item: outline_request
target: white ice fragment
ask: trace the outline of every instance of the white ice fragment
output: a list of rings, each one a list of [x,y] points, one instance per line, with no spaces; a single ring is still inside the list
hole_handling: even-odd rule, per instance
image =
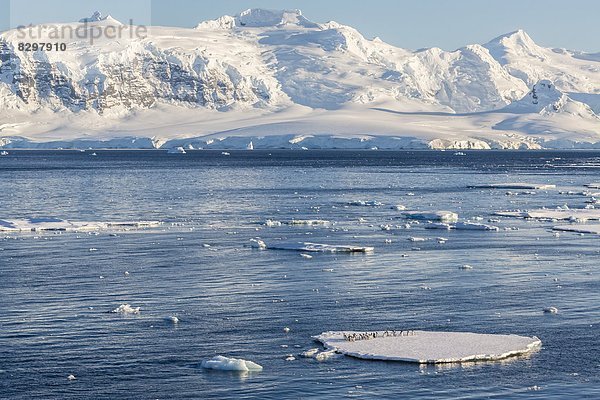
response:
[[[71,374],[67,376],[67,378],[69,381],[73,381],[77,379],[73,374]]]
[[[420,363],[442,363],[498,360],[517,355],[527,354],[541,347],[541,341],[536,337],[528,337],[513,335],[503,335],[454,332],[410,331],[414,334],[408,335],[383,337],[383,332],[378,332],[378,337],[368,340],[349,341],[345,339],[344,334],[361,332],[334,332],[330,331],[314,337],[329,349],[334,349],[343,354],[359,358],[381,360],[391,360]]]
[[[406,210],[406,207],[403,205],[397,204],[399,205],[392,206],[391,208],[395,210],[400,211]]]
[[[478,223],[470,222],[456,222],[458,223],[454,224],[452,228],[458,230],[478,230],[495,231],[499,231],[499,228],[495,226]]]
[[[474,268],[470,265],[466,264],[459,266],[459,269],[468,270],[472,269]]]
[[[600,220],[600,209],[535,209],[537,210],[523,211],[503,211],[495,212],[494,214],[499,216],[534,219],[549,220],[566,220],[576,222],[590,220]]]
[[[347,203],[348,205],[355,206],[365,206],[374,207],[383,206],[384,204],[378,201],[372,200],[354,200],[356,201],[351,201]]]
[[[301,253],[300,256],[306,259],[312,259],[313,257],[312,255],[304,253]]]
[[[285,361],[293,361],[297,359],[292,355],[287,355],[285,359]]]
[[[168,153],[171,154],[186,154],[186,152],[184,148],[182,147],[175,147],[177,148],[172,148],[168,150]]]
[[[139,314],[140,312],[141,307],[132,307],[128,304],[123,304],[118,307],[112,311],[113,313],[128,314]]]
[[[558,309],[556,307],[550,306],[552,307],[547,307],[543,309],[544,313],[555,314],[559,313],[558,312]]]
[[[369,253],[374,251],[373,247],[358,246],[350,245],[332,245],[306,242],[288,243],[282,242],[271,244],[267,244],[261,240],[253,240],[253,248],[255,242],[262,249],[282,250],[286,250],[308,252],[324,252],[335,253],[339,252],[352,253],[358,252],[365,253]]]
[[[246,360],[242,359],[232,358],[221,356],[216,356],[208,360],[203,360],[201,364],[202,368],[210,369],[226,371],[234,371],[249,372],[262,371],[263,367],[251,361]]]
[[[427,240],[426,238],[418,237],[409,237],[408,240],[412,242],[423,242]]]
[[[109,222],[72,221],[50,217],[42,217],[38,218],[10,219],[0,220],[0,231],[12,231],[16,232],[37,231],[70,231],[79,232],[94,231],[112,228],[140,228],[160,225],[161,221],[141,221]]]
[[[600,189],[600,183],[591,183],[583,185],[591,189]]]
[[[310,349],[305,351],[300,354],[301,357],[308,358],[313,358],[319,351],[319,349],[317,348],[312,348]]]
[[[288,333],[290,332],[290,328],[288,327],[284,327],[283,330],[284,333]]]
[[[257,239],[250,239],[251,245],[252,248],[256,248],[262,250],[268,249],[267,248],[266,244],[263,240]]]
[[[221,152],[222,155],[226,156],[230,156],[230,153],[228,152]]]
[[[458,214],[448,211],[434,211],[430,212],[412,211],[404,211],[401,215],[408,219],[421,220],[439,221],[448,223],[449,222],[454,222],[458,221]]]
[[[169,316],[166,320],[175,325],[179,324],[180,320],[177,316]]]
[[[318,361],[324,361],[336,355],[337,353],[335,349],[333,349],[331,350],[323,351],[317,354],[314,358]]]

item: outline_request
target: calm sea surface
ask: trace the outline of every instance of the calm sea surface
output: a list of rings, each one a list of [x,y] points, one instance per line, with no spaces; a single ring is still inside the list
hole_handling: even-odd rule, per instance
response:
[[[583,208],[587,198],[560,192],[584,190],[583,184],[600,181],[600,152],[468,152],[462,157],[451,152],[231,151],[229,156],[207,150],[175,156],[155,151],[46,152],[11,151],[0,159],[0,219],[48,216],[78,221],[161,220],[160,228],[91,233],[0,233],[0,399],[104,399],[321,398],[529,398],[533,399],[600,398],[600,236],[563,233],[557,238],[550,229],[556,223],[503,218],[494,224],[502,229],[498,232],[425,230],[421,224],[408,229],[381,230],[381,224],[404,225],[391,205],[401,204],[413,210],[455,210],[463,218],[482,217],[485,223],[494,211],[564,206]],[[317,346],[310,336],[329,330],[368,330],[418,329],[538,335],[544,348],[530,356],[501,362],[438,366],[360,360],[342,356],[320,362],[309,359],[285,360],[286,356]],[[295,252],[251,249],[247,244],[255,236],[271,242],[279,240],[375,246],[375,253],[366,255],[318,254],[308,260]],[[265,368],[261,373],[244,374],[203,370],[200,362],[217,354],[254,360]],[[507,196],[507,190],[467,189],[469,185],[513,181],[556,184],[558,189]],[[331,227],[284,226],[265,228],[263,221],[293,219],[330,219]],[[125,302],[142,309],[139,315],[125,316],[109,312]],[[386,205],[378,207],[347,206],[355,200],[376,200]],[[434,239],[417,243],[407,240],[411,235]],[[557,306],[559,314],[543,314],[544,307]],[[182,321],[175,326],[166,319],[175,315]],[[449,238],[444,245],[434,240],[438,236]],[[473,266],[472,270],[458,269],[463,263]]]

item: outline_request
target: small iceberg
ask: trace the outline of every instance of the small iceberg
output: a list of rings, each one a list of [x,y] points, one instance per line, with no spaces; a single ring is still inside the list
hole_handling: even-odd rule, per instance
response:
[[[251,239],[251,246],[260,249],[283,250],[306,252],[345,253],[369,253],[374,251],[374,247],[347,245],[335,245],[304,242],[281,242],[270,244],[268,244],[262,240],[256,239]]]
[[[543,190],[552,189],[556,188],[556,185],[550,184],[542,184],[520,183],[499,183],[495,184],[487,184],[467,186],[470,188],[474,188],[485,189],[485,188],[492,189],[515,189],[519,190],[524,189],[532,189]]]
[[[201,364],[203,368],[216,370],[227,371],[254,372],[262,371],[263,367],[256,363],[247,360],[227,357],[219,355],[207,360],[203,360]]]
[[[416,220],[420,220],[439,221],[447,223],[452,222],[458,222],[458,214],[450,211],[433,211],[429,212],[413,211],[405,211],[400,214],[405,218]]]
[[[426,364],[447,363],[502,360],[514,356],[528,354],[540,348],[542,341],[538,338],[513,335],[485,334],[462,332],[402,331],[354,332],[340,332],[328,331],[313,338],[322,343],[325,347],[346,355],[364,359],[400,361]]]
[[[6,151],[1,151],[0,154],[0,156],[6,156],[10,154]]]
[[[127,314],[139,314],[141,308],[139,307],[132,307],[128,304],[123,304],[116,308],[117,309],[112,310],[112,313]]]

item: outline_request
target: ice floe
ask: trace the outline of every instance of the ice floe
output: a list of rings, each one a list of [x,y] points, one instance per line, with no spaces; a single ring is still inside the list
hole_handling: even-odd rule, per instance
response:
[[[446,363],[499,360],[513,356],[527,354],[541,347],[540,338],[511,335],[483,334],[462,332],[409,331],[413,334],[382,337],[385,332],[379,331],[377,337],[366,340],[348,341],[344,335],[363,332],[338,332],[330,331],[314,337],[327,348],[349,356],[366,359],[399,361],[421,363]]]
[[[547,307],[543,309],[544,313],[552,314],[556,314],[558,313],[558,309],[556,307],[550,306],[552,307]]]
[[[502,211],[494,213],[495,215],[509,217],[526,218],[533,219],[556,220],[585,221],[586,220],[600,220],[600,209],[570,209],[560,208],[558,209],[541,209],[525,211]]]
[[[354,201],[351,201],[347,203],[348,205],[355,206],[364,206],[375,207],[382,206],[385,204],[383,203],[378,201],[372,200],[367,201],[363,200],[358,200]]]
[[[584,233],[600,235],[600,224],[574,224],[572,225],[568,225],[554,226],[552,230],[580,233]]]
[[[420,220],[439,221],[448,223],[449,222],[458,222],[458,214],[450,211],[432,211],[428,212],[422,211],[405,211],[400,214],[405,218],[409,219]]]
[[[534,189],[541,190],[552,189],[556,188],[556,185],[550,184],[542,184],[520,183],[497,183],[495,184],[487,184],[468,186],[471,188],[480,188],[503,189],[515,189],[519,190],[526,189]]]
[[[589,183],[591,184],[586,184],[585,186],[591,189],[600,189],[600,183]]]
[[[495,231],[499,231],[499,228],[496,226],[479,223],[473,222],[457,222],[453,224],[443,223],[430,223],[424,226],[425,229],[438,229],[451,230],[449,229],[458,230],[476,230]]]
[[[212,358],[207,360],[203,360],[201,364],[202,368],[211,369],[225,371],[230,371],[253,372],[262,371],[263,367],[258,364],[248,360],[233,358],[222,356],[216,356]]]
[[[22,232],[31,231],[91,231],[115,228],[116,229],[139,228],[158,226],[162,223],[159,221],[135,221],[113,222],[70,221],[57,218],[46,217],[40,218],[6,219],[0,219],[0,231]]]
[[[268,219],[262,224],[268,227],[279,227],[284,225],[299,226],[327,226],[331,224],[331,221],[326,220],[312,219],[294,219],[287,221],[281,221]]]
[[[320,252],[335,253],[339,252],[346,253],[368,253],[374,251],[374,247],[349,245],[335,245],[305,242],[279,242],[268,244],[262,240],[258,239],[251,239],[251,246],[255,248],[277,250],[286,250],[306,252]]]
[[[116,308],[117,309],[112,310],[113,313],[126,314],[139,314],[141,308],[139,307],[133,307],[128,304],[123,304]]]

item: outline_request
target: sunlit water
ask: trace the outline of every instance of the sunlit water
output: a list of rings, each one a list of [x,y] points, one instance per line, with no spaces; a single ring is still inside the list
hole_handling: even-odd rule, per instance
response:
[[[481,216],[486,222],[494,211],[559,206],[584,207],[585,197],[559,193],[599,180],[600,152],[466,152],[466,157],[447,152],[249,152],[190,152],[185,155],[168,155],[161,152],[97,152],[97,156],[76,152],[16,152],[0,157],[0,218],[46,216],[89,221],[162,220],[162,227],[127,232],[18,234],[4,233],[0,242],[0,399],[69,399],[322,398],[600,398],[600,280],[600,236],[565,233],[555,238],[551,223],[502,218],[499,232],[424,230],[421,224],[408,229],[381,230],[381,224],[403,225],[392,205],[401,204],[418,210],[453,210],[465,218]],[[437,366],[359,360],[342,356],[321,362],[304,358],[285,362],[285,357],[316,346],[310,336],[329,330],[383,330],[388,328],[510,333],[541,337],[544,348],[530,356],[495,363]],[[375,246],[373,255],[317,254],[310,260],[290,251],[258,251],[247,246],[250,238]],[[243,374],[203,370],[199,362],[218,354],[254,360],[265,368],[261,373]],[[506,190],[468,189],[468,185],[511,181],[557,184],[558,189],[508,197]],[[310,218],[331,220],[332,227],[264,227],[261,223],[268,219]],[[139,315],[123,316],[109,312],[125,302],[142,309]],[[377,200],[387,205],[379,207],[346,206],[353,200]],[[434,239],[416,244],[406,239],[411,235]],[[557,306],[559,314],[543,314],[547,306]],[[176,316],[182,321],[175,326],[165,318]],[[440,235],[449,239],[444,245],[434,240]],[[472,270],[458,269],[463,263],[473,266]]]

